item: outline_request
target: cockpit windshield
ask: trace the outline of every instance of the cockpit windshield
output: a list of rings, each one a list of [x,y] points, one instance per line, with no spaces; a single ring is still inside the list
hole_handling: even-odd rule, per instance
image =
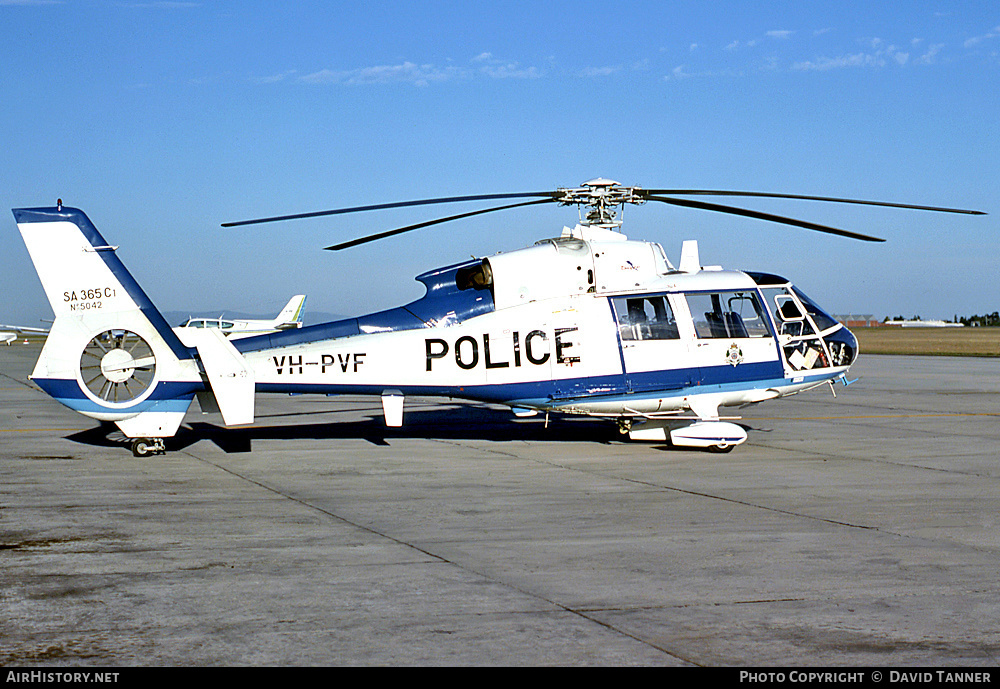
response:
[[[784,358],[792,370],[797,372],[832,366],[850,366],[855,359],[858,351],[857,340],[849,330],[841,325],[799,289],[780,276],[761,273],[747,273],[755,280],[774,318],[781,341]]]
[[[827,314],[813,301],[806,296],[801,290],[794,286],[790,287],[797,296],[813,320],[820,331],[824,331],[837,325],[837,321]]]

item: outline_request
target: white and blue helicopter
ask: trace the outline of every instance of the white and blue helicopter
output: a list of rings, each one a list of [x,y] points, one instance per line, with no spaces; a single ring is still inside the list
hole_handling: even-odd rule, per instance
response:
[[[594,179],[577,188],[406,201],[226,223],[230,226],[431,204],[532,198],[424,222],[327,247],[335,250],[482,213],[545,203],[580,206],[580,223],[529,247],[448,266],[417,276],[427,294],[408,305],[353,318],[232,340],[217,328],[171,328],[83,211],[67,207],[14,209],[14,216],[56,317],[30,379],[56,400],[88,417],[114,422],[130,441],[136,457],[165,451],[164,439],[174,436],[196,396],[203,411],[219,411],[227,427],[252,424],[257,393],[372,394],[380,397],[387,426],[402,426],[405,395],[435,396],[505,405],[517,415],[581,414],[610,420],[632,439],[727,452],[747,439],[746,429],[719,410],[775,399],[841,380],[858,356],[857,338],[784,277],[701,266],[696,242],[684,242],[678,266],[671,264],[659,243],[629,240],[621,232],[616,208],[652,201],[755,218],[866,241],[884,241],[879,238],[751,210],[684,198],[692,196],[764,197],[861,204],[979,215],[979,211],[775,193],[625,187],[611,180]]]

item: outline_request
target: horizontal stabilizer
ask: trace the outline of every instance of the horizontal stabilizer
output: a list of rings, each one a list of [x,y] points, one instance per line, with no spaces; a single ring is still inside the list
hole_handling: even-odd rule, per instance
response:
[[[207,328],[196,330],[193,338],[186,335],[185,339],[193,339],[218,408],[227,426],[250,424],[254,422],[255,378],[253,372],[243,357],[219,329]]]

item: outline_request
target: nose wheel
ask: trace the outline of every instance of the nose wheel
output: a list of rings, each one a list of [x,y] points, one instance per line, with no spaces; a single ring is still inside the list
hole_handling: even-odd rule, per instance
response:
[[[157,454],[165,454],[165,444],[163,438],[136,438],[132,440],[131,447],[132,452],[135,457],[145,457]]]

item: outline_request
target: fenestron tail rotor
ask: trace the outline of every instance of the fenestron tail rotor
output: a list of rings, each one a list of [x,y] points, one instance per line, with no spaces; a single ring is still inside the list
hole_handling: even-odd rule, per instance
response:
[[[129,402],[143,395],[149,388],[155,376],[155,358],[151,347],[142,337],[128,330],[107,330],[93,337],[84,348],[80,361],[80,377],[89,392],[96,398],[104,402],[115,403]]]
[[[533,198],[537,200],[502,205],[448,216],[373,234],[326,247],[331,250],[339,250],[439,224],[487,213],[540,204],[576,205],[587,209],[580,222],[593,226],[616,228],[621,224],[614,209],[629,204],[640,204],[653,201],[675,206],[722,213],[782,224],[863,241],[884,242],[882,238],[796,219],[730,205],[680,198],[684,196],[708,196],[750,198],[765,198],[838,203],[949,213],[986,215],[981,211],[922,205],[809,195],[727,190],[673,189],[645,189],[641,187],[624,187],[612,180],[597,178],[584,183],[580,187],[543,191],[444,197],[352,207],[224,223],[222,227],[230,227],[423,205],[524,198]]]

